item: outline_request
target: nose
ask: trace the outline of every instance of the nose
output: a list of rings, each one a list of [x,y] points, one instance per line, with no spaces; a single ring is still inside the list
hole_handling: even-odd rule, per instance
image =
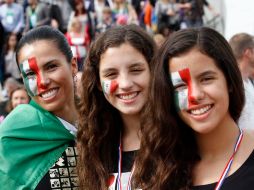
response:
[[[48,78],[47,74],[43,73],[40,73],[39,76],[38,87],[41,89],[46,89],[46,88],[50,82],[49,77]]]
[[[205,94],[201,85],[194,83],[193,83],[188,87],[189,89],[187,90],[189,90],[188,94],[188,98],[190,105],[195,104],[196,104],[201,101],[204,97],[204,93]]]
[[[131,88],[132,88],[133,84],[133,82],[131,78],[128,74],[121,74],[118,79],[118,86],[120,89],[127,90]]]

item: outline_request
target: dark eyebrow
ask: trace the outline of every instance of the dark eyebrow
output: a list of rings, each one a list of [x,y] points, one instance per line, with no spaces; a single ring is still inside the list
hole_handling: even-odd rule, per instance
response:
[[[132,68],[133,67],[138,67],[136,66],[140,67],[141,66],[142,67],[147,63],[139,62],[137,63],[132,64],[128,67]]]
[[[198,75],[199,78],[209,75],[217,75],[217,72],[213,71],[206,71]]]
[[[50,65],[53,64],[57,64],[55,63],[60,62],[58,60],[54,59],[47,62],[47,63],[43,65],[43,68],[45,68]]]
[[[102,71],[103,74],[110,72],[113,72],[117,70],[114,68],[107,68],[103,70]]]

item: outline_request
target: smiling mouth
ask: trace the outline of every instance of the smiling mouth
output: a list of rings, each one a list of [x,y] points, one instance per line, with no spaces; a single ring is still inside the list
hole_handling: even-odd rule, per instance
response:
[[[53,88],[55,89],[51,89],[40,94],[40,97],[44,98],[42,99],[47,99],[53,97],[57,94],[58,90],[57,88]]]
[[[134,93],[129,93],[117,95],[120,99],[125,100],[130,100],[134,98],[138,95],[138,92],[132,92]]]
[[[210,105],[208,105],[198,109],[192,109],[187,112],[191,113],[193,115],[201,115],[206,113],[213,107],[210,103]]]

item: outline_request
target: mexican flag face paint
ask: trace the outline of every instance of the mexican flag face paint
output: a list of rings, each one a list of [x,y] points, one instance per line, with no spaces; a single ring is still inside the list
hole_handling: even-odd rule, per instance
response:
[[[23,76],[24,82],[24,84],[27,90],[29,95],[31,96],[35,96],[39,94],[39,88],[37,88],[41,86],[41,78],[39,73],[39,69],[35,58],[34,57],[27,60],[26,60],[22,63],[20,65],[21,72]]]
[[[105,94],[109,95],[113,93],[117,88],[118,87],[118,83],[114,80],[105,80],[107,81],[102,81],[102,89]]]
[[[174,87],[178,87],[183,86],[183,88],[182,89],[180,88],[175,90],[175,103],[178,109],[181,110],[185,110],[189,108],[190,104],[191,88],[191,79],[190,72],[188,68],[181,70],[180,71],[171,73],[171,79]],[[184,86],[187,86],[186,89]]]

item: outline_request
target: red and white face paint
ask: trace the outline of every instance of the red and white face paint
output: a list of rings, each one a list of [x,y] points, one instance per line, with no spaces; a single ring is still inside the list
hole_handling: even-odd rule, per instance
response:
[[[171,73],[171,77],[172,83],[175,88],[175,103],[178,109],[181,110],[186,110],[190,107],[191,103],[191,83],[191,79],[190,72],[188,68],[181,70],[180,71]]]
[[[104,80],[106,81],[102,81],[102,89],[105,94],[109,95],[113,93],[117,89],[118,85],[117,81],[113,80]]]
[[[37,96],[41,91],[45,89],[45,87],[41,82],[41,78],[39,69],[35,57],[29,58],[31,59],[26,60],[22,63],[20,65],[21,72],[24,80],[24,84],[27,90],[29,95],[33,97],[33,96]]]

